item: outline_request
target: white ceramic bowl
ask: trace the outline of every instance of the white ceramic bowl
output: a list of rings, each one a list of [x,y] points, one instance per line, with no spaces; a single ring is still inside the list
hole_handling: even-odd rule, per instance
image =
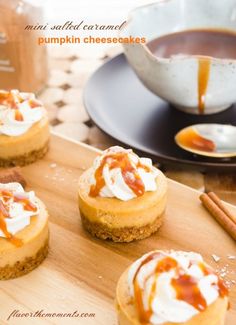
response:
[[[127,23],[122,30],[120,34],[121,37],[128,37],[131,35],[135,37],[146,37],[147,41],[164,35],[189,29],[209,28],[222,28],[236,31],[236,0],[162,0],[150,5],[140,7],[131,12]],[[194,56],[166,58],[155,57],[149,50],[145,44],[123,44],[124,48],[125,54],[130,64],[140,79],[147,88],[160,97],[182,110],[189,113],[198,114],[198,58]],[[227,108],[236,101],[236,60],[222,59],[211,58],[211,67],[207,91],[205,99],[205,113],[208,114],[219,112]]]

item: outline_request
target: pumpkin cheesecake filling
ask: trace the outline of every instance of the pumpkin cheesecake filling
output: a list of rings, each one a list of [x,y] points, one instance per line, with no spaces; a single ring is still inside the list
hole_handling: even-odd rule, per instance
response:
[[[102,239],[111,239],[114,241],[131,241],[137,239],[141,239],[149,236],[161,226],[166,203],[167,182],[165,176],[156,168],[152,164],[151,159],[145,158],[140,158],[131,150],[127,150],[117,146],[107,150],[100,156],[95,159],[93,167],[84,172],[80,177],[79,186],[79,205],[82,221],[85,228],[94,235]]]

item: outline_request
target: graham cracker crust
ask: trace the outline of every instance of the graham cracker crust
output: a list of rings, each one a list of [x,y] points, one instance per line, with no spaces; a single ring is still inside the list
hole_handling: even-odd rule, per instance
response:
[[[31,151],[31,152],[21,156],[17,156],[12,158],[9,160],[0,158],[0,167],[5,167],[24,166],[30,164],[44,157],[47,152],[48,152],[49,146],[49,140],[42,148],[37,150]]]
[[[85,229],[94,236],[101,239],[106,240],[111,240],[115,242],[130,242],[136,240],[140,240],[148,237],[159,229],[162,223],[163,215],[164,213],[156,218],[156,220],[152,223],[145,225],[141,227],[131,227],[115,228],[111,228],[101,223],[97,222],[90,222],[81,212],[81,217],[82,223]]]
[[[39,251],[34,256],[28,257],[23,261],[19,261],[17,262],[12,266],[7,265],[7,266],[0,268],[0,280],[6,280],[16,278],[20,276],[24,275],[30,272],[41,264],[46,257],[48,253],[48,249],[49,245],[48,244],[48,240],[47,240],[43,247],[41,247]]]

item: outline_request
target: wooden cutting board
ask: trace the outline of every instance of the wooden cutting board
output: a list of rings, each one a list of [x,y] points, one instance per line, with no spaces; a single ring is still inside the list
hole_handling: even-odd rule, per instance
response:
[[[113,325],[117,324],[114,302],[115,289],[118,278],[128,265],[143,254],[154,249],[171,249],[193,251],[201,253],[207,262],[215,268],[226,268],[225,278],[229,280],[236,280],[236,260],[230,260],[226,255],[236,255],[236,244],[209,215],[200,204],[198,192],[173,181],[169,180],[169,188],[168,205],[164,223],[159,232],[147,239],[142,241],[125,244],[106,242],[93,238],[82,229],[77,203],[77,185],[80,174],[91,165],[93,160],[98,153],[95,149],[80,143],[72,142],[52,134],[50,151],[44,159],[29,166],[23,168],[23,173],[28,183],[28,189],[33,189],[36,193],[46,204],[50,215],[50,252],[48,257],[41,266],[26,276],[13,280],[0,282],[0,324],[52,324]],[[13,318],[7,321],[8,316],[15,310],[24,313],[34,313],[41,310],[46,313],[71,313],[76,312],[94,314],[89,317],[71,318],[58,318],[23,317]],[[226,325],[236,325],[236,285],[232,285],[231,290],[231,308],[228,313]],[[218,263],[213,260],[212,253],[222,257]],[[235,214],[236,208],[229,206]]]

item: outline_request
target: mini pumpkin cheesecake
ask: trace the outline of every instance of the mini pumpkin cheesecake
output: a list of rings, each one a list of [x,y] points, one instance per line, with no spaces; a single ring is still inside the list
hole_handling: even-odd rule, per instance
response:
[[[129,242],[135,240],[146,238],[158,230],[162,223],[164,213],[166,205],[167,187],[167,181],[163,173],[153,166],[151,159],[145,158],[140,158],[131,150],[126,150],[121,147],[115,146],[103,152],[103,154],[95,159],[93,167],[84,172],[81,176],[79,182],[79,206],[82,222],[85,229],[95,236],[102,239],[110,239],[117,242]]]
[[[0,280],[5,280],[17,277],[26,274],[38,266],[45,258],[48,252],[48,238],[49,234],[48,225],[48,214],[44,205],[35,195],[33,191],[29,192],[25,192],[22,186],[18,183],[10,183],[6,184],[0,184]]]
[[[49,123],[46,109],[43,107],[42,103],[38,101],[33,93],[22,93],[17,90],[13,90],[11,91],[0,91],[0,167],[4,167],[20,165],[21,166],[31,163],[43,157],[46,153],[48,149],[49,139]]]
[[[223,325],[228,307],[228,292],[227,288],[223,282],[210,267],[203,260],[200,254],[189,252],[180,252],[172,251],[168,252],[160,251],[154,251],[145,255],[132,264],[130,268],[123,273],[118,282],[116,292],[116,303],[119,322],[119,325],[177,325]]]

